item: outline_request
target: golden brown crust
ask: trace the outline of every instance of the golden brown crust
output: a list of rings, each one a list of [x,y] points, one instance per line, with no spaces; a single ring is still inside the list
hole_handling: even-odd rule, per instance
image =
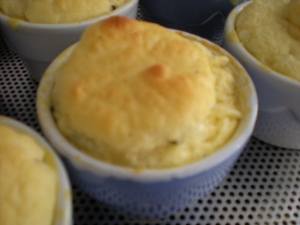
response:
[[[216,78],[211,68],[210,57],[214,56],[203,47],[177,34],[157,25],[133,20],[122,17],[113,17],[88,28],[68,60],[57,76],[52,94],[55,117],[59,127],[70,140],[93,156],[109,162],[125,166],[142,167],[169,167],[185,163],[187,159],[179,160],[180,162],[155,165],[154,157],[169,157],[178,150],[182,155],[189,144],[188,138],[201,134],[200,128],[215,106],[216,100],[215,82]],[[180,146],[173,143],[185,143]]]

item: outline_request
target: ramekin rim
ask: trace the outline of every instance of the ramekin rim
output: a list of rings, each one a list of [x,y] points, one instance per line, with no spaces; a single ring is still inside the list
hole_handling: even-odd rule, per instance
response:
[[[172,179],[189,177],[208,170],[219,165],[224,161],[228,159],[246,144],[252,133],[255,125],[258,108],[258,102],[255,88],[251,78],[246,71],[237,60],[236,60],[225,50],[220,47],[221,50],[226,54],[230,55],[235,61],[238,67],[244,71],[244,76],[248,79],[249,87],[252,90],[253,94],[248,96],[249,106],[251,103],[251,113],[247,122],[247,126],[239,136],[235,140],[231,140],[221,148],[211,155],[201,160],[191,164],[175,168],[160,170],[154,170],[146,169],[141,173],[135,172],[135,170],[114,165],[94,159],[77,149],[62,136],[55,125],[49,107],[45,109],[44,101],[47,96],[41,91],[46,89],[45,88],[46,83],[50,81],[48,70],[51,69],[51,64],[48,68],[41,79],[38,89],[36,102],[37,106],[37,113],[39,122],[44,133],[49,142],[53,142],[55,148],[64,156],[65,156],[74,163],[78,163],[77,167],[82,167],[83,171],[87,165],[86,160],[89,161],[88,169],[92,172],[98,174],[99,170],[109,173],[104,176],[143,182],[149,182],[168,181]],[[57,63],[60,59],[60,57],[64,57],[67,52],[77,44],[75,43],[59,55],[53,62],[53,64]],[[186,32],[179,31],[179,32],[190,35],[204,41],[216,46],[216,44],[203,38],[197,36]],[[71,149],[75,152],[69,153],[72,151],[64,149],[64,152],[61,152],[61,144],[58,140],[63,141],[63,146]],[[56,140],[51,140],[54,134]],[[226,153],[226,157],[224,159],[224,153]],[[76,159],[80,159],[80,164]],[[45,113],[47,119],[45,122]],[[83,165],[81,162],[84,161]]]
[[[238,51],[250,60],[256,67],[261,69],[267,72],[263,74],[270,76],[274,76],[277,79],[283,82],[289,83],[291,85],[296,86],[300,88],[300,82],[293,79],[287,76],[275,71],[271,68],[258,60],[258,59],[248,52],[248,51],[239,40],[238,42],[235,41],[231,41],[225,38],[223,42],[228,42],[235,43],[235,49]],[[231,12],[229,14],[226,20],[224,28],[224,32],[225,36],[231,32],[235,32],[238,38],[238,36],[235,27],[235,23],[238,16],[241,11],[248,5],[252,3],[252,0],[250,0],[240,4],[233,8]],[[262,68],[262,66],[269,69],[266,71],[266,70]]]
[[[30,135],[32,137],[42,146],[45,147],[46,151],[49,151],[55,159],[55,163],[57,164],[58,171],[59,190],[58,194],[57,199],[61,200],[63,195],[63,202],[57,202],[57,207],[61,208],[60,205],[61,204],[64,206],[62,215],[61,213],[57,219],[54,213],[54,223],[55,225],[58,221],[63,222],[62,225],[72,225],[72,209],[73,205],[72,200],[72,193],[71,182],[68,175],[67,171],[63,163],[53,148],[38,132],[28,125],[23,122],[5,115],[0,115],[0,124],[6,125],[13,128]],[[68,192],[68,196],[64,196],[66,191]],[[56,209],[59,210],[61,209]]]
[[[0,10],[0,21],[6,22],[10,19],[13,19],[19,21],[18,25],[18,29],[27,28],[42,30],[59,30],[70,29],[74,28],[75,29],[82,26],[83,27],[94,23],[100,20],[106,19],[107,18],[111,16],[119,15],[121,12],[125,12],[133,7],[137,4],[139,0],[130,0],[130,1],[126,3],[120,7],[111,12],[107,14],[105,14],[86,20],[78,22],[64,23],[51,24],[35,23],[30,22],[14,18],[6,15],[2,12]]]

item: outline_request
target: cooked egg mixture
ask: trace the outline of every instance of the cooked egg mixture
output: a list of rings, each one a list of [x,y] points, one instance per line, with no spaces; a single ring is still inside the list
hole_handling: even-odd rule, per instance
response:
[[[34,140],[26,134],[16,131],[9,127],[0,124],[0,225],[52,225],[54,212],[56,201],[57,177],[55,169],[46,164],[44,160],[45,156],[44,150],[40,148]]]
[[[235,132],[241,117],[241,109],[238,101],[239,89],[228,58],[220,53],[212,51],[200,42],[193,39],[186,38],[179,33],[172,32],[158,25],[129,19],[122,17],[113,17],[95,24],[88,28],[66,62],[57,70],[51,97],[51,104],[54,110],[53,114],[58,127],[67,139],[83,151],[97,159],[113,164],[131,168],[154,169],[168,168],[181,166],[198,161],[210,155],[226,144]]]
[[[300,81],[300,4],[300,0],[254,0],[251,4],[247,5],[240,13],[236,22],[236,29],[240,40],[246,49],[261,62],[273,70],[297,81]]]
[[[0,12],[8,16],[18,19],[33,23],[52,24],[66,23],[79,22],[94,18],[102,15],[107,14],[121,6],[131,0],[0,0]]]

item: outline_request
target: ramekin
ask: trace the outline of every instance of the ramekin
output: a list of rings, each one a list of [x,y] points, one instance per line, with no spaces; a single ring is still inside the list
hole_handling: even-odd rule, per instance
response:
[[[259,102],[259,109],[257,121],[253,135],[257,138],[265,142],[279,147],[295,149],[300,149],[300,83],[288,77],[274,71],[270,68],[259,61],[246,50],[240,41],[235,28],[236,20],[239,14],[252,1],[248,1],[234,8],[229,15],[226,21],[224,33],[224,40],[223,47],[241,62],[253,80],[257,91]]]
[[[78,41],[82,33],[87,27],[96,22],[111,16],[118,15],[129,17],[135,19],[137,14],[138,0],[131,0],[131,1],[113,11],[109,14],[102,15],[96,18],[84,21],[62,24],[37,24],[15,19],[0,13],[0,28],[3,34],[5,40],[12,50],[18,54],[22,58],[32,77],[35,81],[39,82],[40,78],[47,67],[57,55],[72,44]]]
[[[68,174],[66,169],[64,165],[59,157],[52,148],[40,134],[27,125],[23,124],[23,123],[12,118],[0,115],[0,124],[7,126],[19,132],[21,132],[27,135],[35,140],[37,144],[41,146],[44,150],[51,154],[55,162],[58,175],[58,192],[56,198],[56,204],[55,208],[53,221],[52,225],[72,225],[73,223],[72,214],[73,216],[72,209],[73,211],[72,204],[72,193],[71,186]]]
[[[167,217],[180,211],[193,202],[207,195],[217,187],[223,179],[229,172],[245,146],[252,133],[255,123],[257,112],[257,98],[255,89],[251,79],[245,70],[234,58],[221,48],[215,44],[206,40],[190,34],[184,33],[188,37],[199,40],[209,46],[214,50],[229,57],[231,63],[235,71],[235,76],[239,84],[241,102],[243,110],[243,117],[234,135],[225,145],[212,155],[198,162],[178,168],[161,170],[149,170],[137,171],[133,169],[113,165],[99,161],[87,155],[79,150],[65,139],[56,126],[51,114],[50,95],[53,84],[56,68],[63,64],[71,53],[76,44],[72,46],[59,55],[48,68],[41,80],[37,94],[37,109],[38,119],[44,134],[61,155],[67,167],[72,180],[75,183],[83,190],[91,196],[104,204],[113,211],[126,217],[139,220],[153,220]]]

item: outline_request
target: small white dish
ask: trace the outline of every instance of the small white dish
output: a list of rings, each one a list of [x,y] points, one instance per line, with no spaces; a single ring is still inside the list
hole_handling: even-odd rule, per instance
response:
[[[43,137],[34,130],[28,126],[14,119],[0,115],[0,124],[7,126],[19,132],[21,132],[29,136],[35,140],[44,150],[51,154],[55,160],[56,168],[57,166],[58,180],[58,191],[57,195],[53,221],[53,225],[72,225],[73,221],[72,216],[73,216],[72,192],[70,181],[66,170],[62,162],[58,156],[54,151],[50,145],[45,141]]]
[[[213,190],[224,178],[229,172],[250,138],[254,127],[257,113],[257,98],[255,89],[251,79],[245,70],[235,59],[219,46],[204,39],[185,33],[181,33],[204,43],[216,52],[226,55],[230,60],[235,76],[240,88],[241,105],[243,112],[243,116],[236,131],[230,140],[225,145],[210,156],[198,162],[177,168],[160,170],[150,170],[136,171],[136,169],[117,166],[100,161],[91,157],[79,150],[67,140],[59,131],[55,123],[51,113],[51,105],[50,96],[54,80],[56,70],[65,62],[77,44],[71,46],[59,55],[46,70],[40,82],[37,94],[37,109],[38,119],[44,134],[61,155],[67,167],[73,182],[92,197],[100,201],[113,211],[127,217],[142,220],[153,220],[167,217],[182,210],[194,201],[205,196]]]
[[[224,40],[223,47],[241,62],[253,80],[257,91],[259,102],[259,111],[257,121],[253,135],[257,138],[265,142],[279,147],[295,149],[300,149],[300,83],[290,78],[276,72],[260,62],[245,49],[239,39],[235,27],[235,23],[239,13],[252,1],[248,1],[235,7],[229,15],[226,21],[224,33]]]

